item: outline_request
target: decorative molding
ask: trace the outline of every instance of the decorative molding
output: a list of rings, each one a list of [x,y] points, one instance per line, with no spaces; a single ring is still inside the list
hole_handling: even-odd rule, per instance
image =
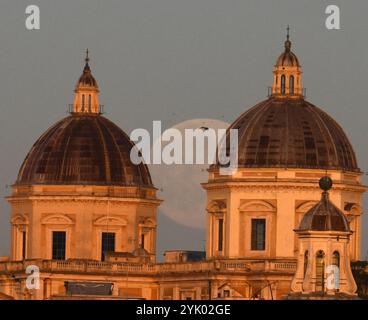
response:
[[[13,217],[12,217],[10,221],[12,225],[28,225],[29,223],[29,221],[27,215],[23,214],[17,214]]]
[[[111,198],[103,197],[105,198],[97,197],[92,197],[70,196],[32,196],[34,195],[26,196],[18,196],[14,195],[6,198],[9,203],[23,203],[29,201],[33,203],[49,203],[53,204],[58,203],[84,203],[105,204],[108,202],[112,205],[120,205],[124,204],[133,205],[144,205],[148,207],[157,207],[163,200],[156,199],[150,200],[152,199],[130,198]]]
[[[363,213],[363,209],[359,204],[355,203],[352,203],[348,202],[344,204],[344,210],[348,215],[357,216],[361,215]]]
[[[226,200],[212,200],[208,205],[206,209],[209,213],[223,213],[225,212],[227,207],[226,202]]]
[[[46,216],[41,220],[41,224],[45,224],[62,225],[71,225],[76,223],[70,218],[66,215],[60,214],[51,214]]]
[[[157,224],[152,218],[148,217],[140,217],[138,223],[140,227],[152,228],[156,227]]]
[[[271,202],[264,200],[251,200],[245,201],[247,200],[241,200],[241,204],[238,209],[241,212],[250,212],[250,211],[254,212],[254,211],[258,212],[263,211],[269,211],[276,212],[276,208]]]
[[[244,182],[210,183],[202,184],[205,190],[232,190],[236,192],[244,192],[244,191],[252,193],[277,192],[292,193],[303,191],[306,192],[320,192],[320,188],[315,184],[306,185],[289,184],[273,182],[266,183],[263,181],[257,184]],[[339,191],[356,192],[363,193],[366,191],[366,187],[362,185],[341,185],[334,183],[334,191]]]
[[[124,218],[113,216],[107,216],[105,215],[101,217],[96,219],[93,223],[93,225],[98,226],[104,226],[108,225],[113,226],[125,226],[128,224],[126,220]]]

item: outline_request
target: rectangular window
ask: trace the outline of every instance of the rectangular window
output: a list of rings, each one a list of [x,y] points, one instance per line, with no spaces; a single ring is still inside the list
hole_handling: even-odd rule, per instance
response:
[[[141,248],[143,248],[144,250],[145,246],[145,234],[142,233],[141,236]]]
[[[266,219],[252,219],[251,241],[251,250],[257,251],[261,251],[265,250],[265,246],[266,226]]]
[[[23,231],[22,234],[22,258],[23,260],[26,259],[26,231]]]
[[[83,93],[82,98],[82,112],[84,112],[85,106],[85,96]]]
[[[52,259],[57,260],[65,260],[66,244],[66,232],[62,231],[54,231],[52,234]]]
[[[88,100],[88,111],[91,112],[92,112],[91,107],[91,95],[89,95]]]
[[[223,249],[223,219],[219,219],[218,222],[218,251],[222,251]]]
[[[102,235],[101,254],[101,260],[104,261],[105,257],[104,258],[105,253],[110,252],[115,252],[115,233],[107,232],[103,232]]]

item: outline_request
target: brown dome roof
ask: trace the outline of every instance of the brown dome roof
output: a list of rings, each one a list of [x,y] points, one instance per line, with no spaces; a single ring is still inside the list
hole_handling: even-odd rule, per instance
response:
[[[231,125],[229,129],[238,129],[238,167],[278,167],[301,168],[332,169],[351,171],[359,171],[354,151],[342,128],[329,116],[322,110],[303,99],[280,99],[272,97],[255,106],[244,113]]]
[[[276,66],[284,66],[291,67],[289,66],[296,67],[300,67],[299,61],[296,55],[290,50],[291,46],[291,43],[288,39],[285,43],[285,50],[278,58],[276,62]]]
[[[77,85],[78,86],[82,85],[83,86],[98,87],[97,82],[92,74],[91,70],[87,61],[82,74],[79,79]]]
[[[153,187],[149,171],[145,164],[135,165],[130,161],[130,150],[134,145],[126,134],[117,126],[107,119],[99,115],[91,115],[75,114],[62,119],[50,128],[36,141],[23,163],[19,172],[16,184],[78,184],[132,186],[148,186]]]
[[[321,200],[304,215],[299,227],[298,231],[338,231],[349,232],[350,230],[348,221],[343,212],[334,205],[329,199],[328,192],[323,191]]]

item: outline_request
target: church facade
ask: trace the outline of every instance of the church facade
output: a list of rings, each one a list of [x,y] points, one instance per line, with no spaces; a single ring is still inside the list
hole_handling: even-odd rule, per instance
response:
[[[103,116],[99,101],[99,88],[89,66],[88,51],[83,72],[76,85],[74,101],[70,114],[47,130],[34,144],[23,163],[8,199],[11,206],[11,256],[0,260],[0,298],[18,299],[285,299],[290,292],[325,292],[325,273],[321,266],[336,265],[337,253],[344,264],[339,293],[354,297],[357,288],[350,269],[350,263],[360,260],[362,196],[366,189],[361,182],[362,173],[358,166],[354,151],[342,128],[321,109],[306,100],[299,60],[291,49],[291,43],[288,35],[283,53],[277,59],[274,69],[274,81],[268,98],[243,113],[229,128],[238,130],[238,170],[229,176],[220,174],[221,164],[212,165],[208,170],[208,181],[201,185],[207,193],[206,220],[206,254],[181,250],[165,252],[165,262],[156,263],[157,209],[161,203],[146,165],[134,165],[130,160],[130,149],[136,147],[121,129]],[[330,224],[328,228],[301,228],[306,225],[305,219],[322,206],[321,193],[318,183],[323,176],[334,181],[328,200],[335,209],[321,211],[313,216],[320,225]],[[38,268],[37,288],[29,287],[27,281],[32,265]],[[331,228],[336,218],[344,224],[344,230]]]

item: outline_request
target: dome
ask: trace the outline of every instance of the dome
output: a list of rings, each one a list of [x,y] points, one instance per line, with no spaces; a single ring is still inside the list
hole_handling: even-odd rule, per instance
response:
[[[31,149],[23,163],[19,172],[16,184],[77,184],[131,186],[147,186],[152,187],[152,183],[148,168],[145,164],[135,165],[130,161],[130,151],[134,145],[123,131],[113,123],[99,114],[95,115],[84,114],[80,113],[71,115],[58,122],[46,131],[36,142]]]
[[[286,168],[333,169],[359,172],[354,151],[342,128],[332,118],[319,108],[303,99],[283,99],[272,96],[270,98],[256,105],[241,115],[228,129],[238,129],[238,167],[275,168],[282,167]]]
[[[329,199],[329,195],[327,191],[332,185],[332,181],[331,186],[324,190],[322,194],[321,200],[304,215],[299,227],[298,231],[337,231],[350,232],[349,223],[343,212],[334,205]],[[323,188],[323,179],[331,181],[327,176],[320,179],[320,187]]]
[[[353,148],[343,130],[333,119],[318,107],[305,100],[301,83],[301,70],[298,59],[291,51],[291,43],[289,39],[289,27],[285,44],[285,49],[277,61],[274,71],[274,83],[270,97],[266,100],[261,102],[241,115],[228,129],[238,129],[238,167],[261,168],[280,168],[330,169],[360,172]],[[229,137],[227,141],[227,150],[229,155]],[[288,64],[291,66],[285,68],[280,66]]]
[[[296,55],[290,50],[291,46],[291,43],[288,39],[285,43],[285,50],[278,58],[276,62],[276,67],[281,67],[279,66],[286,67],[300,67],[299,61]]]
[[[93,76],[89,67],[88,62],[84,68],[83,72],[78,81],[77,86],[83,86],[98,87],[97,82]]]

